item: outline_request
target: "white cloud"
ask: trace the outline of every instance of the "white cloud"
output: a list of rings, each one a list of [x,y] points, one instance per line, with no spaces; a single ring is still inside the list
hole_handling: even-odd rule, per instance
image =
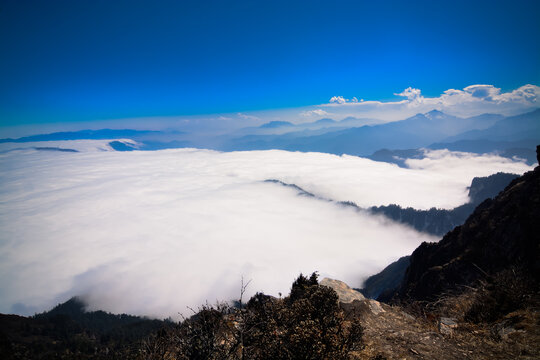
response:
[[[405,97],[409,100],[414,100],[423,98],[421,95],[421,90],[410,87],[401,92],[402,93],[395,93],[394,95]]]
[[[395,95],[405,98],[404,100],[384,102],[378,101],[353,101],[340,96],[333,96],[328,104],[319,105],[320,108],[331,108],[334,113],[344,116],[371,116],[382,119],[397,120],[419,113],[437,109],[453,115],[466,117],[478,115],[485,113],[495,113],[505,115],[514,115],[532,110],[540,106],[540,87],[528,84],[511,91],[503,92],[498,88],[492,85],[479,84],[468,86],[461,90],[455,89],[448,89],[439,96],[435,97],[429,97],[423,96],[420,89],[410,87]]]
[[[333,96],[329,101],[331,103],[344,104],[348,101],[342,96]]]
[[[473,102],[490,102],[499,105],[510,104],[512,103],[526,105],[540,105],[539,101],[540,93],[540,87],[533,85],[526,85],[507,93],[501,93],[501,89],[497,88],[492,85],[471,85],[461,90],[449,89],[440,97],[440,101],[443,105],[452,106]]]
[[[237,113],[237,116],[240,118],[248,120],[260,120],[260,118],[256,116],[252,115],[250,115],[242,113],[238,112],[240,113]]]
[[[358,101],[357,97],[353,97],[352,99],[347,99],[342,96],[334,96],[328,101],[331,103],[339,104],[354,103],[358,103]]]
[[[148,152],[92,152],[70,153],[15,151],[0,154],[0,228],[0,312],[10,312],[12,304],[21,303],[43,310],[73,295],[85,295],[92,307],[117,312],[165,316],[185,311],[185,307],[237,297],[241,275],[254,280],[249,292],[286,293],[296,275],[317,270],[323,275],[341,279],[358,287],[362,278],[379,270],[397,257],[411,252],[420,242],[435,239],[402,226],[328,202],[296,195],[296,190],[261,181],[270,178],[296,184],[317,195],[337,200],[350,200],[364,206],[392,203],[422,208],[433,206],[453,207],[466,201],[466,189],[472,178],[500,171],[522,172],[531,168],[521,163],[514,163],[502,158],[440,151],[427,153],[427,159],[410,162],[412,170],[350,156],[279,151],[261,151],[222,153],[191,148]]]

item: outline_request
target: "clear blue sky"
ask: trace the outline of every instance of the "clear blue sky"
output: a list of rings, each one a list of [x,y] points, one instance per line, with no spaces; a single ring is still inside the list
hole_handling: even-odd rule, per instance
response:
[[[0,7],[0,126],[57,121],[76,121],[133,117],[219,113],[302,106],[323,103],[335,95],[384,100],[409,86],[420,88],[425,95],[437,95],[447,89],[482,83],[492,84],[505,90],[529,83],[540,85],[540,1],[316,1],[171,1],[49,0],[45,1],[3,0]]]

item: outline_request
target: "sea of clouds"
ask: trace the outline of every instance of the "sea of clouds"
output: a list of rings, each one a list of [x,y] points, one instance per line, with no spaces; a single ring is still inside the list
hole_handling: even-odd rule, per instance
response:
[[[27,314],[44,310],[75,295],[83,296],[93,309],[161,317],[173,316],[205,302],[239,298],[241,278],[251,281],[247,296],[259,291],[274,295],[287,294],[291,283],[298,274],[318,271],[321,275],[340,279],[355,287],[361,286],[362,280],[401,256],[411,253],[422,241],[434,241],[438,239],[380,217],[313,197],[299,196],[297,190],[263,180],[274,179],[297,185],[321,198],[354,202],[362,207],[392,203],[423,209],[432,207],[451,208],[467,202],[467,188],[474,176],[485,176],[501,171],[520,174],[532,168],[523,163],[491,155],[480,156],[446,151],[429,151],[423,160],[408,160],[409,169],[357,157],[281,151],[219,152],[194,149],[180,149],[144,152],[114,152],[102,141],[67,141],[42,144],[38,147],[77,149],[81,152],[39,151],[25,144],[25,149],[0,148],[0,312]]]

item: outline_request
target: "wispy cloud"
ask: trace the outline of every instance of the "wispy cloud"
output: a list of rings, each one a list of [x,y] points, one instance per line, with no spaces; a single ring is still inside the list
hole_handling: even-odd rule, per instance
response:
[[[315,109],[313,110],[303,111],[299,114],[304,117],[321,116],[327,116],[331,115],[331,114],[324,110],[320,109]]]
[[[242,113],[237,113],[237,116],[240,118],[248,120],[260,120],[260,118],[258,116],[250,115]]]

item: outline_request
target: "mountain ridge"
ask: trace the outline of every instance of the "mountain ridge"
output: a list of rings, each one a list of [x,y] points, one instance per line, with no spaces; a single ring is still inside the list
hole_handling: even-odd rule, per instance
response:
[[[492,141],[491,148],[502,153],[510,149],[519,149],[518,154],[526,153],[525,157],[530,160],[530,143],[540,142],[540,109],[508,118],[493,114],[486,114],[465,118],[449,115],[437,110],[424,113],[419,113],[405,119],[380,124],[376,119],[366,119],[346,118],[340,121],[326,118],[306,123],[295,124],[283,121],[272,121],[257,127],[240,129],[220,135],[206,135],[179,131],[171,132],[126,129],[122,130],[104,129],[32,135],[15,139],[0,139],[0,143],[9,142],[47,141],[54,140],[131,138],[141,143],[139,150],[152,150],[187,147],[199,147],[225,151],[280,149],[291,151],[309,151],[370,157],[375,152],[382,149],[418,149],[432,146],[439,148],[443,144],[466,140],[485,143],[476,147],[486,147],[485,141]],[[454,145],[454,149],[462,151],[466,145]],[[474,149],[471,143],[468,147]]]

